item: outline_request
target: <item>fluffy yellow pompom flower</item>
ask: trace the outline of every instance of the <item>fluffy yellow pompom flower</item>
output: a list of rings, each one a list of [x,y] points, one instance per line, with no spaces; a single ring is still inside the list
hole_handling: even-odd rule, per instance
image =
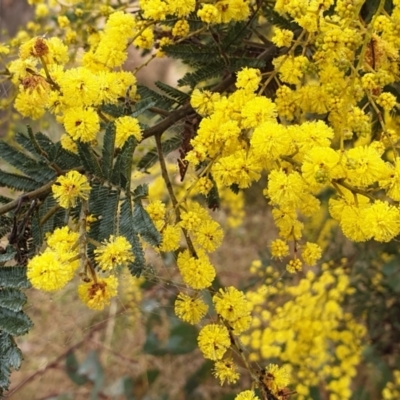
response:
[[[280,367],[275,364],[271,364],[266,367],[264,371],[265,373],[264,377],[263,382],[268,388],[272,393],[273,395],[277,396],[281,390],[285,388],[289,383],[289,374],[285,367]]]
[[[227,321],[232,322],[245,315],[249,314],[248,304],[246,299],[244,293],[231,286],[225,289],[225,290],[221,288],[218,293],[213,296],[213,301],[216,311],[221,317]]]
[[[210,4],[203,4],[202,8],[197,12],[198,17],[204,22],[207,23],[216,23],[218,20],[219,14],[218,10],[214,5]]]
[[[204,116],[210,115],[214,110],[214,104],[220,100],[220,93],[213,93],[207,90],[201,91],[199,89],[195,89],[192,94],[190,102],[192,107],[201,115]]]
[[[104,243],[96,249],[94,251],[95,255],[95,259],[99,266],[103,270],[109,270],[117,266],[121,265],[125,265],[130,262],[134,262],[134,256],[132,252],[132,246],[124,236],[116,236],[111,235],[108,241],[104,241]]]
[[[65,112],[64,121],[63,121],[66,132],[75,140],[79,140],[83,142],[89,142],[95,140],[96,136],[100,129],[100,122],[99,117],[95,110],[90,107],[86,109],[78,107],[74,107],[69,109]]]
[[[213,371],[213,375],[219,379],[222,386],[226,380],[230,384],[236,383],[240,376],[234,363],[232,358],[226,358],[215,362],[214,370]]]
[[[230,346],[231,342],[228,330],[225,326],[217,324],[209,324],[202,328],[199,334],[198,338],[198,342],[199,348],[205,358],[210,359],[216,361],[222,359],[225,353]]]
[[[110,304],[110,299],[117,295],[118,280],[115,276],[111,275],[110,277],[102,279],[98,278],[96,282],[81,283],[78,287],[78,293],[79,297],[84,304],[89,308],[96,310],[102,310],[106,306]]]
[[[246,91],[253,92],[257,89],[261,81],[261,74],[260,70],[252,68],[248,68],[246,67],[241,70],[241,71],[237,73],[237,78],[236,85],[238,88],[242,88],[246,90]]]
[[[255,395],[254,391],[250,390],[246,390],[238,394],[235,398],[235,400],[260,400],[258,396]]]
[[[65,208],[74,207],[78,198],[86,200],[88,199],[90,190],[91,188],[86,177],[78,172],[76,171],[69,171],[66,175],[58,177],[55,184],[52,187],[53,195],[60,205],[60,206]]]
[[[372,206],[365,210],[365,230],[369,231],[373,235],[374,239],[380,242],[388,242],[400,233],[400,213],[399,208],[389,204],[389,203],[383,201],[377,200]]]
[[[205,250],[209,252],[213,252],[221,245],[223,237],[223,231],[220,225],[215,221],[210,219],[205,221],[199,225],[198,229],[194,231],[194,235],[195,243],[200,246]]]
[[[44,253],[33,257],[28,263],[27,270],[27,276],[33,287],[45,291],[54,291],[62,288],[74,277],[74,272],[79,264],[78,262],[74,262],[70,263],[68,260],[74,256],[70,253],[62,253],[47,249]]]
[[[169,252],[174,251],[178,249],[180,244],[181,234],[182,231],[180,226],[176,225],[167,225],[164,230],[160,233],[162,233],[162,242],[160,246],[160,251],[165,252]]]
[[[307,242],[305,246],[302,249],[302,253],[301,255],[306,264],[310,266],[314,266],[319,259],[320,259],[322,254],[322,250],[320,246],[319,245],[315,243]]]
[[[73,253],[74,255],[78,255],[78,247],[72,251],[73,246],[78,242],[79,234],[70,230],[68,226],[63,226],[65,227],[55,229],[52,233],[47,236],[47,244],[52,250],[58,251],[62,253],[69,252]]]
[[[119,118],[115,120],[116,129],[116,133],[115,146],[121,148],[126,141],[130,136],[134,136],[139,142],[142,139],[141,130],[139,123],[137,119],[129,116],[125,116]]]
[[[208,310],[208,305],[200,298],[192,297],[180,292],[175,303],[175,314],[184,321],[193,324],[197,324],[204,317]]]
[[[274,28],[274,35],[271,41],[279,47],[289,47],[291,44],[293,37],[293,32],[289,30],[286,29]]]
[[[194,289],[199,290],[204,289],[210,286],[215,277],[216,273],[214,268],[211,264],[207,256],[204,252],[198,252],[198,258],[191,257],[189,251],[185,250],[184,252],[180,253],[177,260],[177,264],[183,279],[186,284],[190,287]]]

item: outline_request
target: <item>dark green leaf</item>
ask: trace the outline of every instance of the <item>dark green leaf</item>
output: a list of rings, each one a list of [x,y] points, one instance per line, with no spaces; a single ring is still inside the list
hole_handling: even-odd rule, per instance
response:
[[[125,112],[123,107],[119,105],[111,104],[106,104],[101,106],[101,110],[106,113],[110,115],[115,118],[121,117],[121,116],[125,115]]]
[[[40,183],[37,182],[29,178],[24,176],[6,172],[0,170],[0,186],[5,186],[9,188],[21,191],[32,191],[40,187]]]
[[[218,58],[220,58],[219,50],[216,45],[210,45],[202,47],[189,44],[178,44],[176,45],[164,46],[163,51],[168,55],[174,58],[190,63],[209,63],[211,59],[214,61]]]
[[[215,78],[221,76],[226,67],[222,61],[212,61],[208,65],[201,67],[197,69],[193,72],[189,72],[184,75],[185,76],[178,81],[178,86],[183,86],[188,85],[194,87],[200,83],[211,78]]]
[[[26,267],[18,266],[13,266],[11,267],[0,267],[0,287],[17,288],[29,288],[30,284],[26,276]]]
[[[9,378],[11,372],[11,368],[18,370],[20,367],[22,359],[22,355],[21,352],[16,345],[13,339],[9,334],[4,331],[0,331],[0,396],[6,389],[7,391],[10,383]]]
[[[15,312],[2,307],[0,307],[0,323],[1,329],[11,335],[16,336],[22,335],[28,332],[33,325],[31,321],[27,315],[21,311],[19,312]]]
[[[155,226],[152,220],[147,212],[143,207],[141,203],[135,201],[134,211],[133,216],[134,228],[136,232],[140,234],[143,239],[150,244],[154,246],[160,246],[162,238],[161,235]]]
[[[0,238],[4,236],[6,234],[11,231],[11,228],[13,224],[13,219],[4,215],[1,215],[0,218]],[[0,261],[1,259],[1,254],[0,256]]]
[[[13,288],[2,288],[0,291],[0,306],[16,312],[21,310],[26,301],[26,296],[19,289]]]
[[[78,371],[79,374],[86,376],[89,380],[93,382],[93,386],[91,392],[91,400],[98,400],[98,394],[102,387],[104,379],[104,371],[99,359],[97,351],[92,350],[88,354],[86,358],[83,363],[79,366]]]
[[[170,97],[172,98],[181,105],[182,105],[190,100],[190,96],[186,93],[179,90],[167,84],[160,81],[156,81],[155,85]]]
[[[134,110],[132,114],[129,116],[134,117],[136,117],[140,115],[144,112],[151,107],[155,106],[157,102],[157,100],[151,97],[149,97],[141,100],[137,103],[134,106]]]
[[[15,249],[10,245],[6,247],[6,252],[2,254],[0,254],[0,262],[3,263],[11,260],[15,258],[16,253]]]
[[[16,345],[14,341],[10,335],[5,332],[0,331],[0,353],[4,358],[9,365],[17,371],[20,367],[22,359],[22,354],[20,350]]]
[[[19,150],[11,146],[3,141],[0,141],[0,157],[6,161],[19,171],[41,183],[46,183],[50,180],[54,179],[56,175],[55,171],[51,169],[44,163],[36,160],[24,154]]]
[[[115,140],[115,126],[113,123],[109,123],[106,128],[105,132],[103,145],[102,152],[102,161],[101,163],[103,171],[104,176],[109,180],[112,170],[114,156]]]
[[[131,179],[132,165],[132,159],[133,155],[136,145],[136,139],[132,136],[127,139],[122,149],[118,155],[114,166],[111,178],[111,182],[116,185],[120,186],[125,190],[129,191]]]
[[[141,101],[149,101],[153,102],[153,105],[160,108],[170,111],[171,107],[175,104],[175,101],[168,97],[161,95],[158,93],[144,86],[139,85],[138,88],[138,93],[143,100]]]
[[[240,21],[233,24],[227,27],[230,28],[221,41],[221,46],[225,51],[229,51],[231,47],[235,47],[239,44],[241,44],[243,39],[249,34],[249,27],[247,21]]]
[[[116,230],[118,218],[117,214],[118,212],[118,207],[120,192],[115,190],[111,190],[106,198],[104,203],[104,207],[101,213],[102,218],[100,224],[100,229],[98,238],[95,240],[102,241],[108,239],[110,235],[116,235]]]
[[[133,197],[135,201],[140,201],[138,200],[144,199],[148,197],[148,186],[147,184],[143,184],[138,186],[137,186],[133,192]]]
[[[78,141],[77,144],[80,159],[83,166],[84,166],[85,170],[93,174],[100,179],[104,178],[101,167],[100,166],[99,161],[95,155],[89,144]]]
[[[235,72],[240,70],[245,67],[248,67],[261,69],[265,67],[265,61],[263,60],[256,59],[252,58],[238,57],[232,57],[229,59],[229,63],[228,68],[230,72]]]
[[[124,236],[131,243],[133,252],[135,256],[134,262],[128,265],[129,270],[133,276],[140,276],[145,266],[145,262],[144,253],[136,232],[135,232],[134,228],[133,211],[132,202],[130,198],[126,198],[121,205],[119,223],[119,231],[120,235]]]
[[[6,204],[12,201],[13,201],[13,199],[0,195],[0,203],[2,204]]]
[[[74,353],[72,351],[67,354],[65,361],[65,369],[68,376],[76,385],[82,385],[89,381],[88,380],[88,379],[84,374],[78,373],[79,365],[78,361]]]

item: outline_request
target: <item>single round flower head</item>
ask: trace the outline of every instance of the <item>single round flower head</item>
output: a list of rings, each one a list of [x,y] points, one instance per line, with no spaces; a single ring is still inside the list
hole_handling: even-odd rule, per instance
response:
[[[102,279],[98,277],[96,282],[92,281],[85,283],[80,284],[78,288],[78,293],[79,297],[84,304],[89,308],[96,310],[102,310],[105,306],[109,305],[111,298],[117,295],[118,280],[115,276],[111,275],[110,277]]]
[[[237,372],[237,367],[234,363],[232,358],[227,358],[222,360],[215,362],[214,370],[213,372],[214,376],[220,380],[222,386],[226,380],[228,384],[235,384],[241,375]]]
[[[205,358],[210,359],[216,361],[222,359],[225,353],[230,346],[231,342],[228,330],[224,325],[214,324],[209,324],[202,328],[199,334],[198,338],[198,342],[199,348]]]
[[[58,202],[60,206],[65,208],[74,207],[78,198],[80,198],[84,200],[88,199],[90,190],[91,188],[86,177],[78,172],[76,171],[69,171],[66,175],[58,177],[55,184],[52,185],[52,189],[54,197]]]
[[[289,374],[285,367],[280,367],[275,364],[269,364],[264,370],[263,379],[262,377],[263,382],[267,388],[271,391],[274,396],[278,395],[281,390],[285,388],[289,383]]]
[[[253,92],[257,89],[259,84],[261,81],[261,74],[259,70],[257,69],[244,67],[239,73],[238,71],[236,85],[238,88],[242,88],[246,90],[246,91]]]
[[[286,269],[288,272],[293,274],[297,272],[302,271],[302,263],[300,259],[293,259],[289,261],[290,262],[286,265]]]
[[[121,265],[125,265],[129,263],[134,261],[134,256],[132,252],[132,246],[125,237],[121,236],[114,237],[116,236],[111,235],[108,241],[104,241],[104,242],[101,246],[94,250],[95,255],[95,259],[99,266],[103,270],[108,270],[112,269],[117,266]]]
[[[315,243],[307,242],[302,249],[302,255],[301,255],[306,264],[310,266],[314,266],[319,259],[320,259],[322,254],[322,250],[320,246],[319,245]]]
[[[289,255],[289,248],[288,244],[284,241],[280,239],[276,239],[271,242],[270,246],[272,258],[276,258],[281,259]]]
[[[96,136],[100,129],[100,123],[99,116],[93,108],[89,107],[85,109],[80,107],[72,107],[65,112],[64,121],[63,121],[66,132],[71,136],[73,140],[79,140],[86,143],[95,140]]]
[[[178,257],[177,264],[183,279],[186,284],[190,287],[197,290],[205,289],[211,285],[216,273],[214,268],[211,264],[207,256],[204,252],[198,251],[198,258],[191,257],[189,251],[185,250],[184,252],[180,253]]]
[[[77,242],[79,237],[79,234],[70,230],[68,226],[63,226],[65,227],[55,229],[52,233],[47,235],[47,245],[53,250],[61,252],[61,253],[66,252],[70,252],[77,256],[78,253],[78,249],[76,245],[76,249],[72,250],[72,249]]]
[[[225,289],[225,290],[221,288],[218,293],[213,296],[213,302],[215,306],[216,312],[224,319],[231,322],[236,320],[241,317],[249,314],[248,304],[246,299],[244,293],[231,286]]]
[[[68,262],[69,258],[73,257],[73,254],[67,253],[61,253],[48,249],[44,253],[35,256],[28,262],[27,271],[27,276],[33,287],[45,291],[54,291],[62,288],[73,278],[75,270],[77,266],[77,262]]]
[[[260,400],[258,396],[256,396],[254,392],[251,390],[247,390],[238,394],[235,398],[235,400]]]
[[[115,147],[121,148],[126,141],[130,136],[134,136],[139,142],[142,138],[141,129],[137,119],[129,116],[119,117],[115,122],[116,128],[116,132]]]
[[[200,298],[192,297],[180,292],[175,303],[175,314],[184,321],[191,324],[195,324],[199,323],[204,316],[208,310],[208,305]]]

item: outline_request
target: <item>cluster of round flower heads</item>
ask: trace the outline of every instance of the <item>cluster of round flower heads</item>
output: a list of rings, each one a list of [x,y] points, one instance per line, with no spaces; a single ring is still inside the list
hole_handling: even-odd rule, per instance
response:
[[[19,91],[14,104],[16,109],[24,116],[35,120],[43,116],[46,111],[55,116],[58,122],[62,123],[66,132],[61,139],[61,143],[67,150],[76,152],[75,141],[90,142],[95,141],[100,130],[100,117],[98,113],[98,107],[103,104],[116,104],[119,99],[128,95],[133,99],[136,95],[136,78],[131,72],[115,71],[114,68],[119,67],[126,61],[129,42],[141,29],[133,15],[118,11],[110,15],[105,25],[103,35],[91,40],[89,49],[83,53],[79,65],[73,68],[65,69],[69,59],[69,48],[58,38],[35,37],[20,45],[19,58],[9,64],[9,69],[13,83],[19,86]],[[116,146],[121,148],[129,136],[134,136],[137,140],[141,140],[141,129],[136,118],[126,116],[116,119]]]

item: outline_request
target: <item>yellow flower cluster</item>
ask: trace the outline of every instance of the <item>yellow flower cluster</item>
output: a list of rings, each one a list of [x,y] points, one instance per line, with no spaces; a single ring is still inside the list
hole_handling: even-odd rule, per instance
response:
[[[356,374],[356,368],[360,360],[363,349],[362,345],[366,331],[364,326],[354,321],[351,315],[343,310],[342,305],[345,296],[352,293],[349,277],[344,273],[342,267],[330,263],[323,265],[323,273],[319,276],[310,271],[306,275],[298,284],[291,286],[278,285],[270,286],[266,284],[256,290],[247,293],[248,300],[253,307],[253,326],[249,334],[241,336],[241,341],[252,349],[251,359],[256,360],[275,358],[287,366],[293,377],[292,382],[300,400],[309,398],[309,388],[329,379],[327,386],[332,399],[349,399],[351,395],[351,380]],[[278,307],[275,301],[278,295],[288,299]]]

